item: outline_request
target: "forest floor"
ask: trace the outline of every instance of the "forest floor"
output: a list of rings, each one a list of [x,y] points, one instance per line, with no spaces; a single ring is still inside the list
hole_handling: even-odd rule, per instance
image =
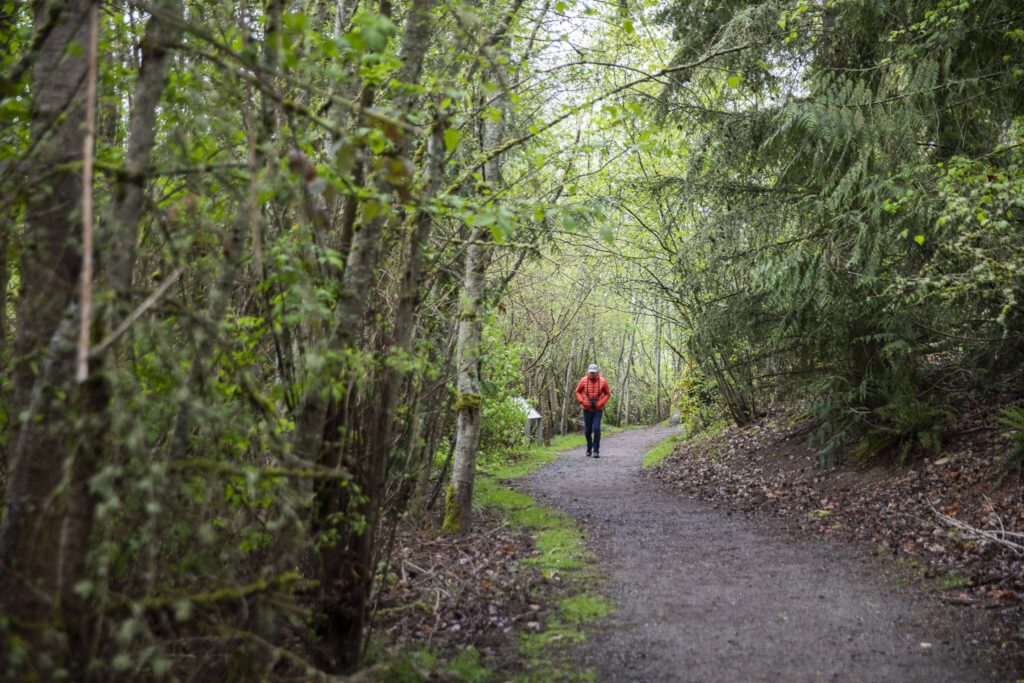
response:
[[[1021,675],[1019,656],[998,648],[1002,622],[990,611],[942,602],[913,578],[916,569],[849,542],[837,534],[815,532],[768,518],[763,507],[741,505],[755,497],[742,483],[764,464],[745,462],[739,453],[754,432],[727,433],[716,444],[733,448],[734,462],[716,468],[717,474],[699,476],[680,463],[707,462],[701,457],[678,452],[665,462],[660,475],[670,486],[641,470],[645,452],[674,433],[666,427],[623,432],[605,439],[600,461],[586,458],[582,447],[570,451],[516,484],[543,504],[564,511],[582,525],[603,577],[595,587],[610,597],[616,609],[572,653],[583,670],[592,670],[600,681],[823,681],[1009,681]],[[817,521],[833,515],[837,505],[817,500],[812,511]],[[879,501],[865,501],[864,515],[880,514]],[[794,450],[774,451],[788,463]],[[902,534],[896,533],[891,542],[899,545]],[[755,514],[736,514],[739,507]],[[728,488],[715,483],[729,480]]]

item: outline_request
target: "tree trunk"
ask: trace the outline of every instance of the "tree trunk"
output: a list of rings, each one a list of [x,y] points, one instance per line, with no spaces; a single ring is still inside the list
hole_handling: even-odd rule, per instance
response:
[[[431,435],[421,456],[421,468],[418,480],[414,506],[416,511],[421,514],[426,511],[427,507],[431,500],[430,481],[434,458],[441,436],[445,433],[448,422],[443,417],[447,412],[448,406],[442,401],[434,401],[433,411],[428,412],[430,427],[429,431]],[[446,353],[441,367],[450,368],[456,346],[457,336],[457,323],[449,334],[449,341],[446,347]],[[440,381],[435,389],[440,389]],[[432,395],[436,392],[432,391],[428,395]]]
[[[111,231],[109,243],[104,250],[106,279],[119,302],[123,302],[129,294],[137,255],[136,245],[137,229],[145,208],[145,183],[156,133],[157,108],[167,83],[167,76],[173,48],[181,38],[182,4],[180,0],[159,0],[154,6],[154,13],[147,25],[142,45],[142,61],[133,97],[123,175],[116,186],[111,218]],[[115,316],[119,317],[128,311],[114,310]]]
[[[472,234],[472,241],[467,250],[464,280],[464,294],[459,323],[457,373],[457,434],[451,485],[446,499],[445,530],[463,532],[470,530],[472,523],[472,499],[481,424],[481,394],[479,368],[482,325],[483,304],[485,293],[485,275],[491,248],[478,242],[488,239],[488,231],[477,229]]]
[[[661,328],[662,324],[660,316],[656,323],[656,332],[654,340],[654,349],[653,353],[654,359],[656,382],[656,415],[655,422],[659,423],[663,420],[662,413],[662,405],[661,344]]]
[[[111,304],[98,322],[106,318],[109,328],[129,313],[130,293],[136,257],[137,228],[144,209],[144,182],[155,137],[157,107],[167,81],[167,71],[172,47],[180,40],[182,7],[179,0],[161,0],[148,23],[143,44],[143,59],[133,98],[124,176],[117,188],[112,207],[112,225],[108,240],[102,251],[108,265],[98,281],[111,292]],[[95,501],[89,488],[90,482],[107,452],[118,409],[114,400],[115,388],[109,375],[112,353],[108,351],[99,359],[77,397],[77,407],[82,419],[78,430],[81,444],[73,462],[72,475],[66,487],[66,510],[62,533],[64,544],[61,564],[78,577],[88,576],[87,560],[93,524]],[[66,586],[62,602],[72,660],[82,667],[87,665],[90,655],[93,619],[89,602],[74,591],[73,586]]]
[[[569,406],[576,401],[572,396],[574,388],[573,383],[573,363],[575,354],[576,340],[574,337],[571,344],[565,375],[564,393],[562,397],[559,434],[565,434],[567,431],[567,419]]]
[[[383,481],[390,454],[394,414],[405,373],[389,365],[361,398],[368,410],[361,425],[353,425],[343,406],[329,407],[315,388],[306,398],[298,435],[298,452],[331,469],[340,467],[346,449],[356,450],[357,483],[365,500],[357,506],[365,521],[365,531],[352,531],[347,543],[341,540],[320,547],[322,629],[325,662],[332,670],[349,671],[358,664],[373,572],[373,557]],[[365,220],[356,230],[353,204],[346,204],[343,220],[342,250],[347,256],[330,345],[340,352],[353,346],[364,327],[368,298],[379,264],[382,239],[387,222],[399,215],[398,190],[381,172],[376,181],[380,195],[391,197],[393,203],[377,216]],[[394,347],[405,353],[411,346],[414,313],[422,277],[423,247],[433,225],[431,216],[419,211],[411,222],[405,249],[406,260],[392,338]],[[417,0],[409,11],[400,52],[404,62],[397,80],[410,89],[417,85],[429,42],[433,0]],[[321,533],[334,532],[333,516],[348,511],[350,494],[330,480],[316,483],[313,529]],[[435,126],[427,143],[423,206],[439,186],[443,156],[443,129]],[[386,165],[395,168],[404,164],[409,142],[402,140]],[[413,95],[398,97],[401,110],[411,109]],[[334,442],[341,427],[347,430],[341,441]],[[381,2],[381,13],[390,13],[390,4]]]
[[[13,220],[8,216],[4,216],[4,223],[0,229],[0,348],[9,350],[8,341],[8,318],[7,314],[8,298],[8,290],[10,279],[9,259],[10,255],[13,230]],[[6,372],[6,352],[0,355],[0,372]]]
[[[66,501],[61,484],[66,472],[74,473],[73,424],[73,302],[81,267],[80,217],[81,179],[78,171],[83,155],[83,118],[87,60],[69,48],[72,44],[89,45],[90,0],[68,0],[39,48],[32,69],[34,163],[30,175],[46,175],[49,191],[28,192],[25,210],[13,376],[14,380],[13,416],[24,416],[13,424],[9,444],[9,474],[0,542],[0,608],[31,644],[39,641],[45,630],[59,625],[62,595],[70,592],[78,581],[79,563],[63,564]],[[36,13],[37,28],[48,20],[45,6],[39,2]]]
[[[483,243],[491,237],[488,228],[478,228],[472,231],[466,257],[462,306],[459,321],[457,373],[457,434],[451,484],[447,494],[444,527],[447,531],[466,532],[472,527],[472,501],[481,425],[481,393],[479,369],[486,270],[491,256],[491,247]],[[485,120],[483,140],[485,149],[492,150],[499,146],[504,136],[504,111],[499,121]],[[489,184],[491,193],[497,192],[500,184],[500,158],[496,156],[485,164],[485,179]]]
[[[617,420],[619,424],[623,425],[623,419],[628,420],[629,376],[635,342],[636,328],[639,323],[640,314],[636,313],[629,337],[628,354],[627,353],[626,338],[624,334],[620,352],[617,371],[620,382],[619,391],[622,396],[617,405]],[[627,414],[623,416],[624,406]],[[625,361],[625,367],[622,366]]]
[[[635,324],[630,337],[629,351],[627,355],[626,364],[621,390],[623,394],[623,401],[621,405],[623,409],[623,419],[620,424],[629,425],[630,391],[630,378],[632,370],[635,346],[636,332]]]

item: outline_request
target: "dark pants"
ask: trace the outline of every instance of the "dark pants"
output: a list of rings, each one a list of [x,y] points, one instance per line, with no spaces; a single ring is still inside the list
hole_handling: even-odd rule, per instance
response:
[[[601,419],[603,411],[592,412],[585,409],[583,413],[584,421],[584,426],[588,452],[599,452],[600,447],[601,425]]]

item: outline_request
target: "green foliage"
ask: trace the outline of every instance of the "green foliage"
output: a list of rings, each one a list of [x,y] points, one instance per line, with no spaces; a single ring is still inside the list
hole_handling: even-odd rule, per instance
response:
[[[689,435],[698,433],[706,428],[720,411],[715,392],[715,386],[698,368],[690,371],[676,378],[674,407],[679,411],[681,428],[684,434]]]
[[[1022,181],[1023,49],[1015,31],[1020,22],[1019,8],[1007,1],[812,5],[785,6],[738,1],[719,5],[710,13],[703,4],[677,0],[664,8],[661,17],[675,29],[679,63],[732,47],[710,67],[689,69],[660,93],[663,120],[692,140],[686,164],[669,164],[651,155],[637,184],[653,202],[672,208],[671,219],[660,218],[656,238],[636,242],[647,253],[663,255],[652,293],[671,296],[679,322],[689,330],[685,345],[692,365],[710,381],[718,401],[737,424],[750,421],[779,399],[804,403],[818,425],[811,439],[828,463],[852,449],[863,457],[893,453],[903,461],[918,450],[937,450],[953,414],[946,397],[952,392],[984,391],[1013,376],[1024,361],[1021,309],[1024,260],[1020,240]],[[1015,29],[995,28],[994,17]]]
[[[96,254],[94,343],[112,340],[90,363],[95,385],[79,386],[54,321],[20,305],[45,273],[30,258],[48,239],[65,249],[59,277],[74,276],[79,251],[81,143],[62,148],[59,163],[41,153],[52,130],[38,104],[50,90],[32,84],[34,66],[87,54],[79,43],[44,55],[57,36],[34,3],[6,3],[0,15],[0,214],[3,336],[0,353],[0,445],[11,451],[24,416],[53,467],[32,463],[26,481],[61,472],[37,497],[48,510],[77,510],[64,499],[78,490],[93,521],[73,583],[89,614],[54,618],[67,630],[88,622],[89,638],[27,638],[10,619],[1,623],[9,662],[75,662],[63,645],[87,641],[92,678],[191,679],[212,663],[243,679],[294,677],[292,643],[328,662],[345,643],[322,643],[323,613],[339,585],[361,610],[370,588],[351,577],[371,575],[382,523],[421,498],[459,407],[479,406],[483,419],[480,468],[496,477],[524,474],[583,440],[577,435],[525,450],[519,395],[544,414],[546,434],[574,431],[579,412],[570,391],[589,362],[598,362],[613,389],[605,426],[663,420],[673,394],[691,434],[726,416],[741,424],[757,419],[781,400],[803,400],[819,423],[814,439],[827,459],[856,448],[866,456],[935,450],[960,393],[1001,387],[1024,360],[1024,241],[1020,240],[1024,190],[1024,43],[1018,3],[1008,0],[793,4],[673,0],[658,7],[557,2],[554,24],[498,4],[443,3],[430,12],[425,41],[412,34],[408,6],[313,3],[212,3],[188,7],[185,36],[160,47],[148,30],[162,14],[106,3],[101,13],[95,199]],[[489,257],[481,393],[453,395],[455,328],[462,310],[461,268],[471,234],[483,235]],[[561,573],[586,563],[578,529],[485,480],[480,494],[538,532],[541,570]],[[664,69],[667,39],[658,26],[637,30],[639,18],[657,12],[675,33],[676,64],[702,60],[661,79],[632,80]],[[167,84],[143,97],[136,92],[155,46],[169,51]],[[563,60],[564,35],[588,41],[622,68]],[[153,150],[129,170],[134,121],[151,106]],[[296,569],[338,574],[294,589],[268,580]],[[600,611],[583,598],[558,616],[568,642],[579,635],[575,615]],[[141,185],[141,210],[128,226],[117,224],[118,203]],[[51,288],[58,318],[76,310],[70,285]],[[112,265],[130,251],[129,282],[114,286]],[[1002,416],[1016,445],[1021,420],[1014,407]],[[481,135],[496,120],[510,128],[500,142]],[[24,404],[41,393],[54,403],[45,415]],[[405,68],[417,47],[427,48],[418,75]],[[29,209],[69,200],[67,215]],[[190,634],[187,643],[167,635],[177,623]],[[1020,469],[1021,455],[1014,445],[1006,467]],[[45,341],[16,352],[27,333]],[[357,250],[348,239],[372,234]]]
[[[79,584],[87,612],[63,621],[58,599],[54,621],[90,626],[80,663],[93,678],[182,679],[199,677],[211,661],[240,680],[314,675],[295,662],[308,658],[334,673],[346,667],[333,659],[353,642],[325,642],[325,614],[339,595],[361,615],[371,588],[355,577],[374,574],[365,564],[385,551],[379,526],[428,496],[434,456],[450,438],[456,409],[478,405],[483,416],[482,461],[499,461],[523,447],[523,414],[512,399],[525,393],[518,347],[492,329],[484,340],[481,393],[452,397],[450,387],[468,228],[483,228],[495,255],[488,282],[488,307],[498,303],[490,288],[568,216],[582,233],[597,207],[562,205],[549,190],[562,151],[559,137],[538,127],[532,139],[517,139],[499,156],[506,183],[492,177],[479,127],[500,118],[531,126],[555,87],[539,81],[529,61],[499,54],[536,54],[525,41],[558,42],[519,11],[454,2],[433,6],[418,34],[409,6],[270,3],[192,5],[174,25],[185,32],[162,45],[151,30],[182,4],[161,1],[153,13],[113,4],[100,12],[98,129],[95,141],[94,224],[96,228],[93,345],[120,328],[89,368],[100,390],[88,397],[72,381],[72,346],[16,301],[27,292],[20,269],[42,239],[67,246],[59,278],[77,277],[80,202],[81,140],[61,151],[60,164],[36,161],[53,126],[38,126],[47,89],[32,83],[34,64],[61,64],[65,54],[42,54],[67,32],[44,24],[51,13],[25,3],[5,3],[0,22],[0,197],[0,314],[0,446],[10,447],[12,428],[37,383],[58,398],[51,422],[58,488],[40,493],[54,510],[69,509],[63,496],[80,488],[88,499],[79,512],[93,517]],[[39,378],[39,358],[13,353],[11,341],[27,330],[59,342],[59,379]],[[23,663],[72,661],[60,637],[26,644]],[[264,579],[298,567],[311,579],[298,596]],[[167,53],[167,82],[139,95],[154,53]],[[68,214],[29,215],[30,200],[68,199]],[[119,225],[119,201],[140,188],[140,213]],[[115,285],[110,264],[130,255],[128,282]],[[130,154],[151,133],[153,149],[129,171]],[[471,681],[478,663],[469,652],[455,666]],[[53,294],[68,311],[75,311],[70,285]],[[201,647],[168,636],[178,622]],[[232,587],[264,585],[239,604]],[[171,598],[186,609],[145,612]],[[4,641],[16,645],[18,625],[5,624]],[[86,55],[85,45],[58,46],[70,55]],[[142,131],[134,128],[147,111],[155,118]],[[353,238],[379,231],[356,249]],[[41,226],[64,231],[41,239]],[[408,68],[423,49],[422,69]],[[191,600],[209,594],[225,604]]]
[[[516,399],[521,396],[522,378],[518,346],[502,344],[500,332],[496,326],[488,324],[484,326],[484,346],[481,376],[483,391],[481,407],[482,423],[479,462],[483,464],[502,458],[521,449],[525,444],[525,415],[521,406]]]
[[[1003,473],[995,484],[997,488],[1003,485],[1009,476],[1024,469],[1024,407],[1018,406],[1008,406],[1002,410],[996,422],[1007,429],[1007,435],[1011,441],[1011,445],[1002,462]]]
[[[943,430],[953,419],[954,415],[948,408],[921,401],[916,393],[905,393],[901,396],[892,398],[873,412],[883,421],[879,425],[866,427],[864,435],[854,451],[855,455],[866,459],[881,453],[895,452],[900,464],[905,464],[915,451],[928,451],[935,453],[941,452]]]

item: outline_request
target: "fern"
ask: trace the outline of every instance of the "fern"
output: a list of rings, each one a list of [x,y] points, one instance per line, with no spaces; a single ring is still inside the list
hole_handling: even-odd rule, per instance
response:
[[[883,422],[869,425],[855,450],[855,455],[863,459],[874,457],[886,453],[894,453],[900,465],[905,465],[914,454],[922,451],[941,452],[943,432],[955,416],[948,407],[930,404],[914,395],[905,393],[887,404],[875,410],[875,414]]]
[[[1024,466],[1024,406],[1011,406],[1003,409],[995,421],[1007,429],[1006,435],[1011,441],[1011,446],[1002,459],[1002,471],[995,485],[998,490],[1009,476],[1015,472],[1020,472]]]

